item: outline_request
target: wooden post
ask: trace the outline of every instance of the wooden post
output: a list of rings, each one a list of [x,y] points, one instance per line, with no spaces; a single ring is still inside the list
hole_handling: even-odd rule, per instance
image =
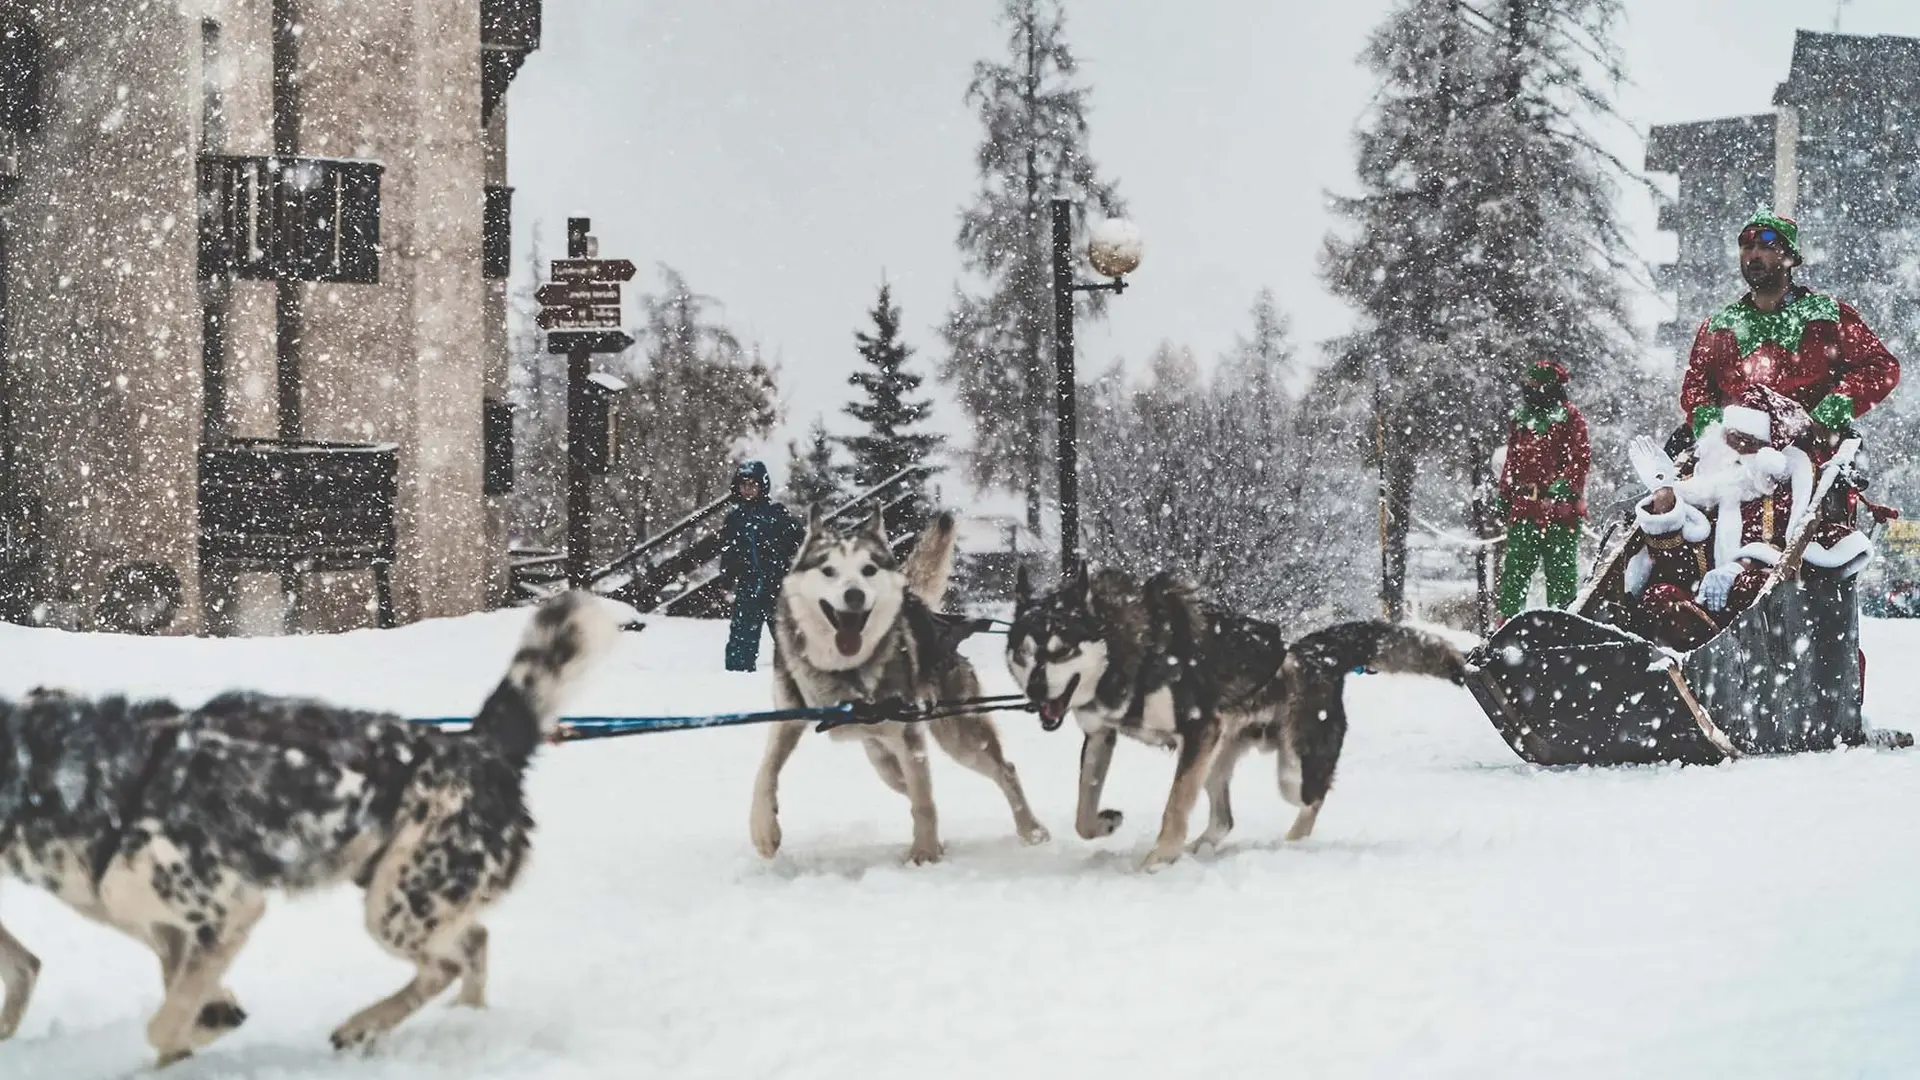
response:
[[[582,344],[568,352],[567,415],[567,508],[566,572],[570,589],[585,589],[590,571],[591,523],[590,483],[587,463],[588,451],[583,437],[589,425],[587,411],[591,406],[587,382],[590,372],[591,350]],[[586,218],[568,218],[568,258],[584,258],[589,255],[588,234],[591,222]]]

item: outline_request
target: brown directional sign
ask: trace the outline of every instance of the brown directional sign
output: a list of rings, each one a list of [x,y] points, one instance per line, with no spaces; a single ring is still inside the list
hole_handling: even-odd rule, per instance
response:
[[[607,305],[618,306],[621,301],[621,289],[617,284],[557,284],[549,283],[541,286],[536,292],[536,300],[542,305],[548,307],[577,307],[597,305]]]
[[[616,353],[631,347],[635,340],[625,332],[618,330],[571,330],[551,332],[547,336],[547,351],[551,354],[565,354],[574,352],[601,353]]]
[[[555,308],[543,308],[536,316],[536,325],[543,330],[574,330],[613,329],[621,326],[623,320],[621,307],[616,305]]]
[[[614,282],[631,280],[637,269],[629,259],[556,259],[551,261],[551,276],[554,281],[568,283]]]

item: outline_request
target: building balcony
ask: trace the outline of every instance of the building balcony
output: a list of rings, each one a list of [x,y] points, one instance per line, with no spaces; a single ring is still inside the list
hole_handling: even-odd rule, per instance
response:
[[[542,0],[481,0],[482,123],[487,123],[528,55],[540,47],[543,7]]]
[[[200,158],[200,276],[205,279],[228,273],[243,279],[316,281],[370,284],[379,283],[382,165],[359,160],[249,156],[205,155]]]

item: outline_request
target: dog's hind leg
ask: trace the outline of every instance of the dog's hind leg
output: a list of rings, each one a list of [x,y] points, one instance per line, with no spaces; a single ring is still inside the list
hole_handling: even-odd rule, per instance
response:
[[[1142,862],[1142,869],[1149,869],[1176,861],[1185,847],[1191,813],[1200,793],[1206,773],[1220,739],[1218,720],[1208,716],[1203,723],[1194,725],[1197,729],[1183,735],[1174,778],[1163,815],[1161,829],[1155,845]]]
[[[4,1005],[0,1005],[0,1040],[6,1040],[16,1033],[30,1001],[41,965],[38,958],[0,925],[0,988],[4,989]]]
[[[1015,767],[1006,757],[992,722],[984,715],[972,714],[935,721],[930,725],[935,739],[946,753],[961,765],[993,780],[1005,796],[1014,817],[1017,832],[1026,844],[1040,844],[1050,839],[1050,834],[1036,819],[1027,801]]]
[[[782,838],[778,817],[778,776],[806,729],[806,721],[787,721],[771,725],[754,789],[750,824],[751,838],[757,852],[764,858],[771,858],[778,852]]]
[[[1120,810],[1103,809],[1099,807],[1117,738],[1116,729],[1105,727],[1086,735],[1081,752],[1076,814],[1076,831],[1081,838],[1090,840],[1110,836],[1124,820]]]
[[[1288,842],[1301,840],[1310,836],[1333,780],[1347,727],[1345,711],[1337,683],[1331,690],[1307,696],[1301,705],[1302,713],[1310,707],[1313,711],[1310,718],[1301,717],[1289,734],[1293,741],[1292,749],[1298,776],[1298,803],[1301,809],[1285,838]]]
[[[1190,848],[1195,852],[1217,849],[1234,827],[1230,796],[1231,780],[1239,759],[1252,742],[1252,736],[1242,733],[1224,741],[1215,757],[1208,774],[1205,789],[1209,804],[1209,826],[1202,835]]]

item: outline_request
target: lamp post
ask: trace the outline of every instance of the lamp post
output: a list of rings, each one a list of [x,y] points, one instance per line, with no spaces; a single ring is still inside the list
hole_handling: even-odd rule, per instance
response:
[[[1075,401],[1074,292],[1109,290],[1117,294],[1126,288],[1125,276],[1139,266],[1142,250],[1137,230],[1123,219],[1107,219],[1094,229],[1087,248],[1087,257],[1094,270],[1112,280],[1105,282],[1077,282],[1073,260],[1071,200],[1056,197],[1052,202],[1052,274],[1055,315],[1056,408],[1058,477],[1061,514],[1061,570],[1063,580],[1073,577],[1081,567],[1077,478],[1077,435]]]

